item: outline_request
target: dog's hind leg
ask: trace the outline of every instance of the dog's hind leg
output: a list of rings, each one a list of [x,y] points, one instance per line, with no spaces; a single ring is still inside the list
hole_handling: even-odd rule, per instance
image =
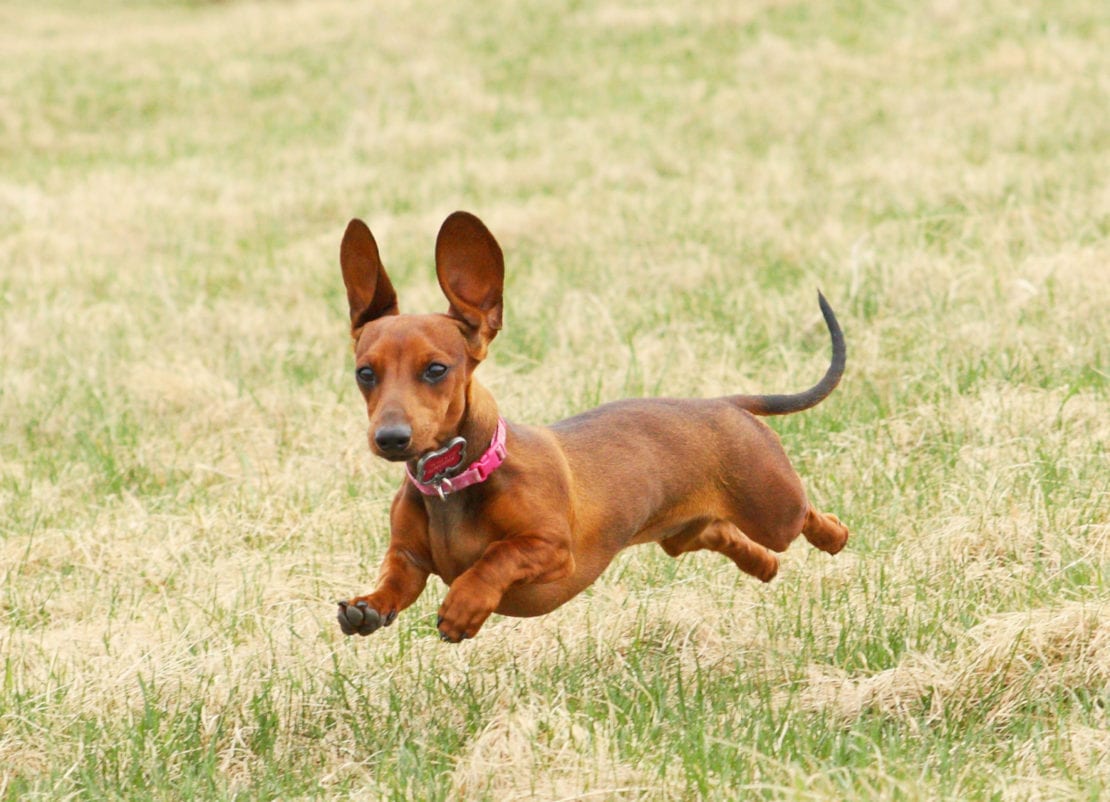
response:
[[[724,520],[714,520],[700,528],[692,528],[661,540],[660,545],[672,557],[698,550],[710,550],[726,555],[743,571],[765,582],[770,581],[778,572],[778,558],[767,549],[751,540],[736,525]]]
[[[807,512],[803,526],[802,533],[812,545],[830,554],[836,554],[843,548],[849,538],[849,530],[835,515],[819,512],[811,506]]]

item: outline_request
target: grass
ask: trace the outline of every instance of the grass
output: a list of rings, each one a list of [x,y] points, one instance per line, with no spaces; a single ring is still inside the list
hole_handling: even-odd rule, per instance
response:
[[[696,3],[501,3],[467,8],[420,2],[58,2],[0,6],[0,797],[15,798],[704,799],[1098,799],[1110,792],[1110,402],[1110,192],[1110,32],[1101,3]],[[772,586],[759,585],[713,554],[671,560],[651,547],[626,552],[589,591],[541,620],[492,619],[476,640],[451,648],[434,637],[437,584],[389,630],[362,641],[341,637],[331,600],[370,588],[387,536],[386,509],[400,474],[370,456],[349,357],[337,243],[351,215],[371,223],[406,310],[442,308],[430,260],[436,227],[456,207],[481,215],[508,257],[507,323],[480,374],[510,418],[543,423],[625,395],[787,391],[810,385],[828,358],[815,292],[826,292],[848,334],[849,371],[838,393],[812,412],[773,421],[816,502],[848,522],[854,538],[836,559],[797,544]]]

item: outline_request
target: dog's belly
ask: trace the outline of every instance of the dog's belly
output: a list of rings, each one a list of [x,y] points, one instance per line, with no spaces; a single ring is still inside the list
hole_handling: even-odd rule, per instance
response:
[[[615,553],[603,553],[599,551],[583,555],[576,555],[575,570],[571,575],[555,581],[541,584],[523,584],[512,587],[505,593],[495,612],[504,615],[518,617],[529,617],[543,615],[556,609],[593,583],[611,561]]]
[[[556,609],[575,594],[562,593],[559,589],[548,586],[531,585],[512,589],[504,595],[495,612],[501,615],[516,617],[530,617],[544,615]]]
[[[546,614],[555,610],[582,590],[593,580],[582,582],[575,576],[567,579],[541,585],[523,585],[509,589],[503,597],[495,612],[502,615],[517,617],[532,617]]]

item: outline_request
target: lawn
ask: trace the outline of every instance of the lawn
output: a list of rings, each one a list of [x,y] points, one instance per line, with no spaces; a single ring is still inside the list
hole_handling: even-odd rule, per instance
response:
[[[388,799],[392,800],[1099,799],[1110,795],[1110,31],[1104,0],[857,2],[295,2],[3,1],[0,7],[0,791],[2,799]],[[477,638],[454,647],[435,636],[439,581],[391,627],[363,640],[340,635],[333,600],[370,591],[388,535],[387,507],[403,473],[368,453],[365,414],[354,380],[338,248],[347,220],[358,215],[373,229],[405,311],[443,311],[431,256],[439,222],[460,207],[480,215],[506,252],[506,323],[479,375],[510,420],[546,423],[623,396],[788,392],[812,385],[829,360],[816,290],[830,298],[848,338],[848,370],[838,391],[815,410],[771,421],[814,500],[852,528],[848,548],[833,558],[798,541],[768,586],[708,552],[673,560],[653,545],[625,551],[591,589],[542,619],[491,618]]]

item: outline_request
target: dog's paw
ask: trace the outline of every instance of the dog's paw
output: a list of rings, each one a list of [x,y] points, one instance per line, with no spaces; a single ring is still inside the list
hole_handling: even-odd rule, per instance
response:
[[[356,599],[349,601],[338,601],[337,621],[343,633],[348,636],[356,634],[366,636],[373,633],[381,627],[390,625],[398,613],[395,609],[383,614],[364,599]]]
[[[843,549],[849,538],[849,530],[835,515],[810,509],[807,514],[803,529],[803,533],[812,545],[832,555],[836,554]]]
[[[474,637],[496,607],[501,597],[491,588],[479,581],[467,581],[459,579],[449,590],[439,611],[437,626],[441,639],[448,642],[455,643]]]

